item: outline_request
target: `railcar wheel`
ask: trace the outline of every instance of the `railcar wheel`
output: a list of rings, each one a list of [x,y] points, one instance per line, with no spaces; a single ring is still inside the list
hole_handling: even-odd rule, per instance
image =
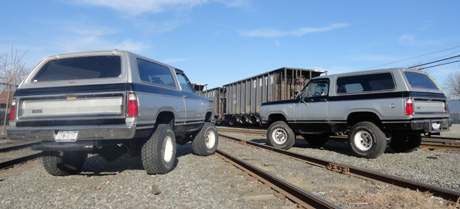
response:
[[[208,156],[214,154],[217,149],[218,145],[218,133],[216,128],[215,125],[209,122],[206,122],[196,136],[192,143],[192,150],[194,154],[204,156]]]
[[[45,151],[42,158],[44,167],[46,171],[50,174],[54,176],[65,176],[79,173],[87,157],[87,152],[69,151],[65,152],[59,151]]]
[[[406,152],[406,153],[415,151],[420,146],[421,142],[421,135],[419,134],[404,135],[400,134],[393,134],[392,136],[392,140],[389,145],[395,152]]]
[[[159,124],[157,128],[154,132],[151,137],[143,146],[141,152],[141,157],[144,168],[148,174],[164,174],[169,172],[174,169],[177,160],[176,155],[176,142],[174,133],[169,125],[165,124]]]
[[[385,135],[380,128],[375,125],[374,123],[365,121],[366,122],[360,122],[353,125],[348,136],[349,144],[352,150],[357,156],[371,159],[376,158],[382,154],[383,154],[387,146],[387,141]]]
[[[327,134],[315,135],[311,135],[307,134],[309,135],[302,135],[303,138],[312,146],[316,147],[320,147],[324,145],[329,139],[329,135]]]
[[[292,129],[283,121],[277,121],[270,125],[267,131],[267,139],[269,144],[274,147],[287,150],[293,146],[295,142],[295,135]]]

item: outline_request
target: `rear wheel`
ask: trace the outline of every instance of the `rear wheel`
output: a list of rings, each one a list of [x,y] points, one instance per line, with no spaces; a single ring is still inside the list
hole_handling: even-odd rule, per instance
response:
[[[217,148],[218,144],[218,133],[216,128],[215,125],[209,122],[206,122],[201,129],[194,139],[192,143],[192,147],[193,153],[197,155],[208,156],[214,154]]]
[[[155,131],[152,135],[150,139],[143,145],[141,152],[142,163],[147,174],[164,174],[169,172],[174,169],[176,162],[176,147],[175,136],[170,126],[166,124],[159,124]]]
[[[267,132],[267,139],[269,144],[274,147],[287,150],[293,146],[295,142],[295,135],[291,128],[283,121],[277,121],[270,125]]]
[[[392,140],[389,145],[395,152],[410,152],[414,151],[420,146],[421,142],[421,135],[419,134],[412,134],[408,135],[398,134],[393,134],[392,136]]]
[[[320,147],[324,145],[328,140],[329,139],[329,135],[327,134],[322,134],[320,135],[302,135],[303,138],[311,145],[316,147]]]
[[[87,152],[69,151],[65,152],[59,151],[45,151],[42,158],[44,167],[46,171],[50,174],[54,176],[63,176],[75,174],[79,173],[87,157]]]
[[[383,154],[387,146],[387,141],[385,135],[378,126],[371,122],[359,122],[353,125],[348,136],[349,143],[352,150],[357,156],[371,159],[376,158],[382,154]]]

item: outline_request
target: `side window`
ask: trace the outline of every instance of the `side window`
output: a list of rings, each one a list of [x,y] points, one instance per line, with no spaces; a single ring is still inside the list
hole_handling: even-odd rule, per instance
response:
[[[312,82],[307,86],[305,88],[302,92],[302,97],[315,97],[328,96],[329,88],[329,82],[327,81],[315,81],[313,82]]]
[[[170,69],[168,67],[151,62],[141,59],[137,59],[138,68],[140,77],[142,81],[171,87],[175,87],[174,80],[171,73]]]
[[[193,93],[193,91],[190,85],[190,84],[189,80],[185,77],[186,76],[180,73],[177,73],[177,77],[181,86],[181,87],[184,92],[189,92]]]
[[[390,90],[395,88],[395,84],[391,73],[381,73],[379,74],[375,74],[355,76],[341,77],[337,79],[337,94],[346,93],[357,93],[369,91]]]

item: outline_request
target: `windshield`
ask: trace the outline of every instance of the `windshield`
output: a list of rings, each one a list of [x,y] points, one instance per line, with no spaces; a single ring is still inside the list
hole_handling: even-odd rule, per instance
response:
[[[34,78],[33,82],[53,81],[66,80],[90,79],[101,78],[106,78],[119,77],[121,74],[121,60],[119,56],[92,56],[90,57],[83,57],[69,58],[54,60],[47,62],[40,70]]]
[[[437,86],[427,75],[419,73],[411,72],[404,72],[405,75],[411,87],[416,88],[435,89],[437,90],[438,88]]]

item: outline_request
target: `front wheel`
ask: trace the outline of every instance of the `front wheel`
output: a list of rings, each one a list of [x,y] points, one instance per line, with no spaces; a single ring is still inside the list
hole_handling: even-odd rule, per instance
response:
[[[176,162],[176,142],[174,133],[169,125],[165,124],[159,124],[149,140],[143,145],[141,152],[141,157],[144,168],[148,174],[164,174],[169,172],[174,169]]]
[[[274,147],[287,150],[293,146],[295,142],[295,135],[291,128],[283,121],[279,121],[272,123],[269,127],[267,133],[267,139],[269,144]]]
[[[68,151],[64,152],[60,151],[45,151],[42,158],[44,167],[46,171],[50,174],[54,176],[65,176],[79,173],[84,164],[87,157],[87,152],[72,151]]]
[[[387,146],[387,141],[385,135],[381,130],[381,129],[371,122],[359,122],[352,126],[348,138],[349,143],[352,150],[357,156],[371,159],[376,158],[382,154],[383,154]]]
[[[208,156],[214,154],[217,149],[218,145],[218,133],[216,128],[215,125],[209,122],[206,122],[201,129],[194,139],[192,143],[192,150],[194,154],[204,156]]]

